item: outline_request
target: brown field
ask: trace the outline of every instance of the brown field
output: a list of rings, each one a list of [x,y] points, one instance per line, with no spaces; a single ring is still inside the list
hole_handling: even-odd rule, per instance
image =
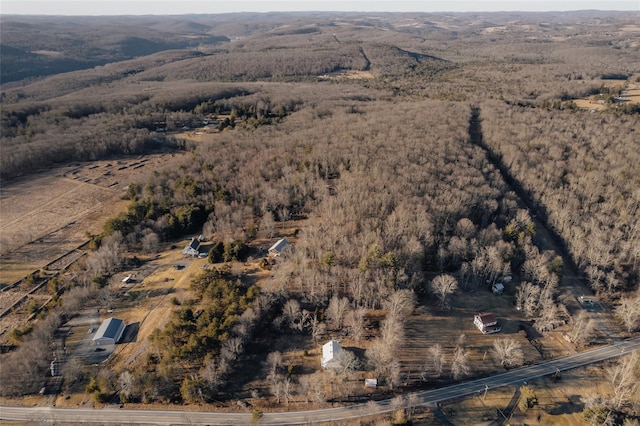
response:
[[[339,71],[331,73],[321,76],[321,79],[333,80],[338,79],[345,79],[352,80],[365,79],[367,80],[372,79],[376,79],[373,73],[369,71],[346,70],[344,71]]]
[[[582,109],[593,111],[601,111],[607,109],[607,105],[604,103],[599,103],[596,101],[584,98],[585,99],[577,99],[573,101],[576,105],[578,107]]]
[[[61,261],[51,265],[49,269],[54,272],[80,258],[84,251],[75,249],[88,241],[87,233],[96,234],[101,232],[105,221],[126,208],[125,191],[129,183],[138,181],[161,162],[166,162],[170,155],[166,154],[73,164],[45,171],[33,176],[4,183],[0,189],[0,289],[7,287],[62,256]],[[41,306],[49,297],[46,285],[26,299],[14,312],[0,319],[0,337],[3,344],[9,344],[7,332],[15,328],[24,326],[34,306]],[[25,282],[14,288],[0,293],[0,312],[4,312],[34,288]]]
[[[135,341],[118,345],[113,362],[113,366],[117,371],[122,367],[130,367],[140,355],[146,354],[148,347],[148,337],[154,330],[162,328],[169,319],[171,313],[176,307],[170,301],[174,298],[183,303],[188,296],[185,291],[189,289],[191,278],[200,273],[207,263],[207,259],[184,259],[181,254],[182,247],[164,253],[145,267],[152,272],[141,281],[120,292],[117,305],[113,315],[124,320],[126,324],[137,324],[139,328]],[[177,270],[172,266],[179,264],[186,266],[181,270]],[[120,286],[119,282],[113,284]]]
[[[620,31],[627,32],[640,32],[640,25],[625,25],[620,28]]]
[[[573,100],[577,107],[587,110],[594,111],[600,111],[608,109],[609,107],[605,102],[592,99],[592,97],[586,97]],[[625,102],[634,103],[640,103],[640,85],[633,83],[627,85],[627,87],[624,92],[624,96]],[[610,87],[623,86],[626,84],[626,80],[596,80],[592,83],[596,83],[600,86]]]
[[[137,181],[162,161],[163,155],[153,155],[142,158],[128,158],[105,161],[79,163],[43,172],[31,177],[5,183],[1,186],[0,229],[0,286],[6,286],[22,278],[87,241],[87,233],[96,234],[100,232],[105,221],[124,209],[127,203],[122,198],[129,183]]]
[[[606,364],[600,364],[563,372],[560,380],[554,383],[549,377],[542,378],[531,381],[527,385],[534,390],[538,399],[538,406],[522,414],[516,406],[512,414],[506,409],[517,402],[516,387],[504,387],[489,390],[486,394],[474,395],[455,401],[442,404],[442,411],[450,420],[454,424],[479,424],[483,422],[492,422],[489,424],[514,424],[580,426],[584,424],[581,414],[584,407],[584,399],[591,396],[604,395],[612,391],[606,380],[594,380],[594,377],[601,377],[605,374]],[[496,409],[506,412],[507,421]],[[427,425],[440,423],[424,422],[419,424]]]
[[[543,355],[530,343],[524,331],[520,330],[520,325],[525,319],[514,309],[511,297],[506,294],[498,296],[488,292],[482,292],[474,295],[464,295],[454,300],[454,307],[447,311],[440,311],[430,308],[428,314],[424,308],[418,309],[418,313],[409,318],[406,325],[407,341],[403,349],[401,358],[405,376],[411,381],[419,381],[421,372],[428,359],[428,349],[439,342],[447,354],[452,355],[458,339],[464,333],[464,346],[469,355],[472,376],[478,376],[505,371],[491,356],[493,342],[497,339],[512,338],[521,344],[524,353],[525,363],[537,363],[547,359],[569,355],[575,351],[562,337],[563,327],[543,336],[537,336]],[[484,335],[473,325],[474,314],[479,311],[495,313],[502,328],[500,333]],[[439,380],[447,381],[449,377],[443,377]],[[427,379],[433,378],[427,373]]]
[[[640,103],[640,85],[636,84],[629,84],[629,85],[625,91],[624,98],[628,100],[628,102],[633,103]]]

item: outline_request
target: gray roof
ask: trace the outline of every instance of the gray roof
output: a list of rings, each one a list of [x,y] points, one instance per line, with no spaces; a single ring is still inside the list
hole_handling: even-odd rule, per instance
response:
[[[198,239],[194,238],[193,238],[190,243],[186,246],[186,248],[190,248],[195,250],[199,250],[200,245],[200,241]]]
[[[288,241],[285,239],[279,239],[275,244],[270,247],[268,251],[270,252],[275,251],[273,252],[281,253],[284,248],[289,245]]]
[[[110,338],[115,339],[118,337],[118,333],[120,329],[123,324],[123,320],[116,318],[109,318],[104,320],[98,329],[92,340],[97,340],[101,338]]]

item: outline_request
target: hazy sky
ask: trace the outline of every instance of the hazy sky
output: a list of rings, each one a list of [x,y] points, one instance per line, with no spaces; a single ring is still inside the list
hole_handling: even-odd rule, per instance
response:
[[[314,0],[280,1],[274,0],[222,0],[200,1],[172,0],[138,1],[114,0],[110,1],[98,0],[68,1],[44,0],[34,1],[30,0],[10,1],[1,0],[0,5],[0,14],[78,15],[116,15],[213,13],[242,12],[297,11],[374,11],[405,12],[422,11],[426,12],[439,11],[550,11],[595,9],[600,10],[617,10],[640,11],[640,0],[462,0],[404,0],[392,1],[370,0],[345,0],[341,1],[329,0],[322,1]]]

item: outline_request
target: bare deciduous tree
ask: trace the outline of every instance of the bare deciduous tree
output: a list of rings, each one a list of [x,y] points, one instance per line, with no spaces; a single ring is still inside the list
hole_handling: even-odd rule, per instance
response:
[[[282,380],[282,395],[284,399],[286,404],[288,405],[293,394],[294,390],[294,384],[290,377],[284,377]]]
[[[636,330],[640,329],[640,295],[633,297],[625,297],[621,298],[619,303],[615,310],[616,314],[626,327],[628,332],[632,332]]]
[[[128,401],[135,392],[135,378],[133,374],[125,369],[120,375],[118,379],[119,389],[119,393],[121,397],[121,401]]]
[[[241,337],[234,337],[230,338],[223,342],[220,351],[220,357],[228,361],[229,362],[233,362],[242,351],[243,349],[243,343]]]
[[[273,218],[273,214],[268,211],[264,213],[260,222],[260,229],[266,238],[270,239],[273,238],[274,233],[276,228],[276,224]]]
[[[279,377],[275,377],[274,379],[270,381],[270,386],[269,388],[271,393],[276,399],[276,404],[280,404],[283,397],[284,389],[284,384],[283,380]]]
[[[494,339],[492,353],[496,359],[502,366],[507,368],[521,366],[524,361],[524,356],[521,345],[522,344],[511,338]]]
[[[268,354],[266,359],[265,366],[267,371],[267,375],[275,375],[282,366],[283,360],[282,352],[276,351]]]
[[[148,232],[142,237],[141,242],[143,251],[147,253],[156,253],[160,246],[160,239],[158,235],[154,232]]]
[[[472,371],[469,365],[468,354],[464,348],[464,343],[466,336],[462,333],[458,339],[458,343],[455,349],[451,365],[451,375],[454,380],[458,380],[463,377],[467,375]]]
[[[199,374],[201,378],[205,381],[211,392],[216,392],[224,383],[222,377],[224,373],[221,369],[222,365],[226,365],[224,363],[221,365],[216,362],[215,358],[210,357],[205,360],[203,367],[200,370]]]
[[[529,282],[525,282],[520,285],[516,294],[516,308],[524,313],[526,317],[530,318],[534,316],[537,312],[539,304],[540,288],[536,285]]]
[[[419,405],[421,401],[420,397],[415,393],[412,393],[407,396],[406,400],[407,402],[408,420],[412,420],[415,413],[416,409]]]
[[[317,315],[313,315],[310,322],[311,331],[312,339],[316,341],[320,340],[326,333],[326,323],[318,321]]]
[[[104,239],[100,248],[89,256],[87,260],[87,267],[89,271],[96,275],[115,272],[120,266],[122,262],[121,255],[124,249],[124,239],[122,235],[119,231],[116,231],[112,234]]]
[[[334,329],[338,330],[342,329],[345,315],[349,306],[349,300],[345,297],[340,298],[337,296],[333,296],[330,301],[328,308],[327,306],[326,315],[328,320],[331,324]]]
[[[594,335],[596,330],[596,326],[595,322],[586,311],[581,311],[573,322],[569,335],[571,342],[580,347],[587,345]]]
[[[388,347],[393,351],[397,350],[404,342],[405,335],[404,326],[403,322],[396,317],[389,317],[382,321],[380,326],[381,332],[381,338],[384,343]]]
[[[444,274],[436,277],[431,281],[430,286],[431,290],[438,299],[441,306],[446,308],[448,305],[448,296],[454,293],[458,286],[457,280],[452,275]]]
[[[287,322],[290,328],[299,328],[301,321],[301,310],[300,305],[298,301],[294,299],[289,299],[285,303],[283,307],[283,316]]]
[[[550,331],[561,325],[565,324],[568,317],[568,314],[565,306],[560,304],[556,304],[552,298],[542,295],[540,299],[540,308],[539,315],[535,320],[534,327],[537,331],[544,332]]]
[[[364,334],[365,330],[365,315],[366,309],[361,307],[355,309],[351,311],[348,317],[348,322],[350,335],[357,341],[361,340]]]
[[[398,316],[403,317],[412,313],[416,303],[416,298],[413,291],[405,289],[401,289],[392,292],[389,296],[383,303],[383,307],[388,310],[388,317],[394,317]]]
[[[337,356],[337,361],[338,367],[333,370],[344,378],[355,371],[360,367],[360,361],[353,351],[342,349]]]
[[[302,387],[302,391],[306,394],[308,400],[315,402],[322,403],[327,400],[326,384],[326,380],[327,376],[321,373],[317,373],[301,377],[300,382]]]
[[[433,370],[435,377],[439,377],[442,373],[444,367],[445,355],[443,350],[441,344],[437,343],[428,350],[431,360],[431,367]]]
[[[608,371],[613,389],[613,394],[610,403],[613,408],[618,410],[632,403],[636,397],[640,384],[639,378],[637,372],[640,365],[640,351],[633,351],[632,353],[619,358],[618,362]]]
[[[387,370],[387,368],[393,357],[392,349],[381,340],[377,338],[366,351],[366,356],[369,363],[379,377],[384,377]]]

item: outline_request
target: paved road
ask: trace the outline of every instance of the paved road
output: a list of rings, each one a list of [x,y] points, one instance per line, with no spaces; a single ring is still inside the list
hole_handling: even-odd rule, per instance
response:
[[[194,412],[178,411],[132,410],[106,408],[102,409],[59,409],[47,407],[0,407],[0,420],[27,421],[51,423],[83,423],[156,424],[160,425],[179,424],[203,424],[246,425],[251,423],[251,413]],[[523,368],[434,390],[416,393],[420,405],[430,404],[476,393],[506,385],[516,385],[535,378],[552,374],[557,370],[562,371],[609,359],[640,349],[640,337],[586,352]],[[265,413],[259,424],[306,424],[349,419],[391,411],[390,400],[385,400],[372,404],[361,404],[345,407],[309,411],[270,413]]]

